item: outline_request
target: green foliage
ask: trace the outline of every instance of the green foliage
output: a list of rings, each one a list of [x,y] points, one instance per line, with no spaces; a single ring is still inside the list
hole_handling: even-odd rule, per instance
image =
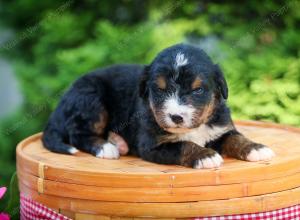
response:
[[[0,213],[2,213],[2,212],[9,215],[11,220],[16,220],[20,219],[19,215],[20,197],[19,189],[18,184],[18,178],[16,172],[12,175],[10,182],[9,187],[8,185],[8,190],[5,195],[4,198],[1,199],[0,208]]]
[[[4,210],[4,212],[9,214],[12,220],[16,220],[19,219],[19,211],[20,195],[18,185],[18,178],[16,173],[14,173],[11,179],[9,187],[9,199],[6,207]]]
[[[20,0],[12,1],[4,0],[0,10],[1,22],[15,29],[17,43],[11,48],[1,47],[0,52],[11,59],[22,89],[24,100],[23,107],[0,124],[0,135],[0,185],[7,184],[9,179],[15,168],[14,156],[16,143],[33,133],[42,130],[48,117],[65,89],[81,75],[96,68],[117,63],[149,63],[160,50],[175,43],[188,42],[202,46],[222,68],[227,78],[230,89],[229,103],[235,119],[247,119],[264,120],[300,126],[300,61],[299,57],[300,39],[300,12],[299,8],[300,4],[296,1],[249,1],[243,5],[232,2],[215,1],[208,3],[204,1],[127,1],[96,1],[92,0],[84,1],[24,1]],[[22,38],[20,34],[27,30],[27,36]]]

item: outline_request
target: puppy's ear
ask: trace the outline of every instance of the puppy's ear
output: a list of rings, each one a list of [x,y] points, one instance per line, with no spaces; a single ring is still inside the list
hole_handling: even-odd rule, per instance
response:
[[[224,75],[221,70],[219,66],[217,65],[215,65],[215,80],[217,84],[217,87],[221,93],[224,99],[227,99],[228,97],[228,88],[227,83],[225,79]]]
[[[141,75],[140,81],[139,84],[139,93],[140,97],[144,99],[148,97],[149,90],[148,87],[149,70],[150,67],[149,66],[145,66],[145,67],[142,74]]]

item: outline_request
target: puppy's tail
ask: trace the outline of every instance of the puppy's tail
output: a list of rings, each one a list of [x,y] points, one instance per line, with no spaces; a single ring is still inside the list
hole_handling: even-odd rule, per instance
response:
[[[75,147],[68,145],[63,142],[63,138],[61,134],[57,131],[53,129],[47,128],[46,128],[44,132],[42,137],[42,141],[44,145],[45,148],[53,152],[65,154],[74,154],[78,152],[78,151]]]

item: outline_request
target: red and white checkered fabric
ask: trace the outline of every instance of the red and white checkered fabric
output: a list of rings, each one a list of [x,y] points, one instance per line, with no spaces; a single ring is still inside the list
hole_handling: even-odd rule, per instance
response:
[[[51,209],[28,198],[21,193],[20,200],[20,216],[21,220],[70,220],[70,219],[52,210]]]
[[[300,220],[300,205],[296,205],[290,207],[276,210],[258,213],[245,214],[235,215],[222,216],[210,217],[206,217],[194,218],[194,220]],[[70,220],[70,219],[32,200],[21,194],[20,211],[21,220]]]
[[[224,216],[208,217],[194,218],[194,220],[300,220],[300,205],[296,205],[290,207],[271,211],[256,213],[247,214],[233,215]]]

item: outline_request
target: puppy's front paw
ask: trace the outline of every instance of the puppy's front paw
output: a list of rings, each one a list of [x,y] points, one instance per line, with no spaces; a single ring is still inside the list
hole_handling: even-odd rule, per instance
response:
[[[214,153],[216,154],[209,156],[196,160],[194,166],[195,169],[202,169],[215,168],[220,167],[223,162],[223,158],[218,153]]]
[[[246,160],[249,161],[253,162],[260,161],[267,161],[272,159],[275,155],[275,153],[270,148],[260,144],[255,144],[246,157]]]
[[[108,142],[104,144],[99,148],[99,150],[96,155],[96,157],[106,159],[118,159],[120,156],[119,152],[118,147]]]

